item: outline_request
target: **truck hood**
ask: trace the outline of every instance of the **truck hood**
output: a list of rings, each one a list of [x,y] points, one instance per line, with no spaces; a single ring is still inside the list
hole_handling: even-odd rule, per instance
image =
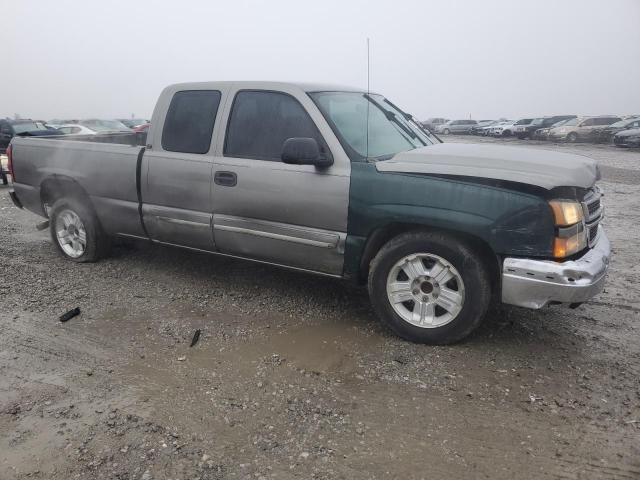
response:
[[[583,156],[539,149],[478,144],[443,143],[399,153],[389,160],[376,162],[378,172],[432,174],[478,177],[517,182],[541,187],[547,189],[564,186],[590,188],[600,177],[596,161]]]

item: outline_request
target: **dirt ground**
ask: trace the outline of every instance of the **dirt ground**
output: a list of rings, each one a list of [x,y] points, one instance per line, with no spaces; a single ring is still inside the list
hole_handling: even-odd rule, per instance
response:
[[[615,249],[607,289],[602,295],[577,309],[551,308],[541,311],[502,307],[492,310],[480,331],[463,344],[446,347],[417,346],[394,337],[378,323],[368,304],[366,292],[335,281],[254,264],[144,244],[117,244],[112,257],[95,264],[75,264],[58,257],[46,232],[35,231],[36,215],[13,208],[5,187],[0,186],[0,479],[317,479],[448,479],[471,478],[506,479],[640,479],[640,153],[603,146],[543,144],[511,140],[506,143],[535,145],[543,156],[547,148],[575,152],[597,159],[602,164],[607,210],[606,229]],[[78,305],[82,315],[60,324],[58,315]],[[195,329],[203,330],[199,343],[189,348]],[[455,137],[451,141],[479,141],[475,138]]]

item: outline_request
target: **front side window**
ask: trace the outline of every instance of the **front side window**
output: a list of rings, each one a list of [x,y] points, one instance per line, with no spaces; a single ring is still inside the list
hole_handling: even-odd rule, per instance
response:
[[[229,119],[224,150],[224,155],[234,157],[273,161],[280,161],[284,143],[289,138],[303,137],[314,138],[318,143],[322,150],[326,150],[323,139],[309,115],[299,102],[290,95],[278,92],[266,91],[240,91],[235,98]]]
[[[167,151],[200,154],[206,154],[209,150],[215,121],[221,97],[220,91],[193,90],[178,92],[174,94],[165,119],[162,135],[162,148]]]
[[[310,95],[333,130],[351,160],[381,160],[389,158],[396,154],[435,143],[435,139],[417,126],[410,116],[400,110],[380,95],[357,92],[345,92],[329,91],[309,93]]]

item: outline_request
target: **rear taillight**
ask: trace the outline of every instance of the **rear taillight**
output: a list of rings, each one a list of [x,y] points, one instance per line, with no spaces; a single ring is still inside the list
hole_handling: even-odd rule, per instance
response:
[[[12,150],[12,145],[10,144],[6,150],[6,154],[8,159],[8,167],[7,165],[8,173],[12,176],[12,180],[16,181],[15,180],[15,177],[13,171]]]

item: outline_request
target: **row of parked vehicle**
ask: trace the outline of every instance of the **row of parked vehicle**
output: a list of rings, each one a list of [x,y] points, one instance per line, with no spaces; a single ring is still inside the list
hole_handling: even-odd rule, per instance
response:
[[[107,120],[97,119],[75,120],[63,120],[57,119],[48,121],[25,119],[0,119],[0,153],[4,153],[11,140],[15,136],[73,135],[92,135],[110,133],[142,133],[148,131],[149,121],[145,119],[134,119],[121,119]]]
[[[612,143],[617,146],[624,147],[640,147],[640,115],[633,115],[621,117],[612,115],[592,116],[562,115],[534,118],[526,118],[515,121],[506,119],[494,120],[471,120],[467,119],[451,120],[443,118],[431,118],[421,123],[424,127],[438,134],[468,134],[499,137],[516,137],[520,139],[526,139],[574,142],[583,141],[599,143]]]

